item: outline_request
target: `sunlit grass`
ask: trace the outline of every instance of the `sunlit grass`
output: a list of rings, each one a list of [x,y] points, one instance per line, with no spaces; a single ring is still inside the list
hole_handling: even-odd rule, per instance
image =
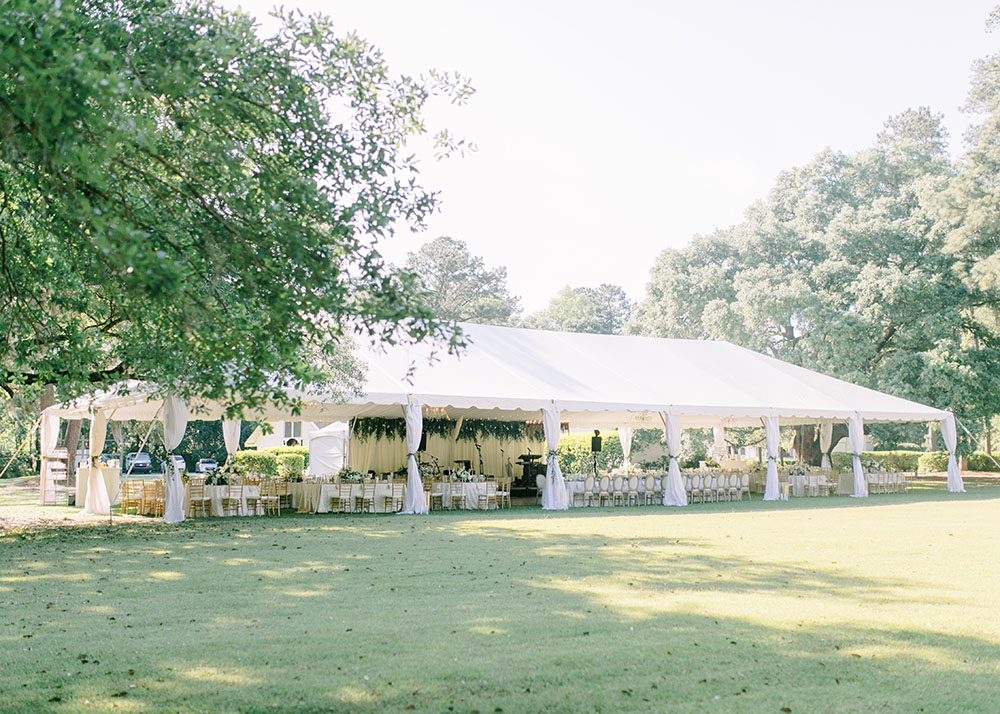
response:
[[[921,486],[905,496],[792,500],[788,503],[697,504],[687,509],[607,509],[548,514],[534,508],[488,513],[435,513],[428,516],[291,516],[263,519],[211,519],[170,526],[153,522],[81,525],[0,533],[0,710],[13,712],[168,711],[201,712],[421,711],[425,712],[732,711],[997,711],[1000,707],[1000,619],[996,615],[996,566],[1000,561],[1000,487],[971,485],[968,495],[949,495],[940,486]]]

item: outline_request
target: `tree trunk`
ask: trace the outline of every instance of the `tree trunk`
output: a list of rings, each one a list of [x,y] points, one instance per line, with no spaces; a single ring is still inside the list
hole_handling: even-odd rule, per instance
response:
[[[77,464],[76,457],[82,425],[82,420],[68,420],[65,439],[65,444],[67,451],[67,487],[76,487],[76,470]]]
[[[991,426],[989,417],[984,417],[985,439],[985,450],[987,454],[992,454],[992,441]]]
[[[821,465],[822,454],[817,429],[812,425],[801,425],[796,427],[796,434],[794,440],[794,447],[801,462],[814,466]]]

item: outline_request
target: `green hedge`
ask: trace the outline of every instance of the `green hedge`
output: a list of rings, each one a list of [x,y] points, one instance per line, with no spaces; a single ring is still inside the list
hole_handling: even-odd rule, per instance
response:
[[[301,479],[305,464],[305,459],[301,454],[295,453],[283,453],[277,455],[277,474],[282,480],[289,481],[299,481]]]
[[[263,453],[268,453],[277,455],[288,454],[295,454],[303,457],[304,466],[303,468],[307,467],[309,462],[309,451],[308,447],[302,446],[279,446],[275,447],[269,447],[260,451]]]
[[[277,455],[266,451],[242,450],[236,452],[233,456],[234,463],[239,470],[244,473],[252,473],[272,476],[278,474],[277,461]]]
[[[994,461],[1000,462],[1000,454],[996,453],[992,454],[993,460],[984,452],[973,452],[966,457],[966,463],[967,469],[971,471],[994,472],[1000,471]]]
[[[931,472],[939,472],[947,470],[947,452],[932,452],[924,454],[919,458],[918,471],[922,473]]]
[[[926,453],[918,451],[899,451],[870,451],[862,452],[862,461],[874,461],[880,464],[886,469],[892,471],[903,471],[914,472],[919,470],[919,461]],[[831,462],[834,468],[847,469],[852,467],[852,453],[836,452],[831,455]]]
[[[574,473],[581,473],[588,474],[593,472],[593,459],[591,449],[591,442],[592,432],[578,434],[561,434],[557,449],[561,469],[565,474]],[[620,467],[624,458],[617,430],[601,432],[602,442],[602,451],[597,454],[597,461],[598,469],[603,470]],[[543,454],[542,464],[546,461],[546,454],[543,447]]]

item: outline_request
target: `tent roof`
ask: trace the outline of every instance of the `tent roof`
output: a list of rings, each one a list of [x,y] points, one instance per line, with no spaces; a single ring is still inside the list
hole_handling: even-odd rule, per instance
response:
[[[717,425],[759,425],[762,416],[778,416],[784,424],[813,423],[821,419],[846,420],[858,412],[867,421],[932,421],[944,418],[947,412],[829,377],[725,342],[557,332],[470,324],[462,324],[469,346],[459,355],[449,355],[442,348],[427,343],[370,348],[359,355],[368,367],[362,396],[338,404],[321,396],[295,392],[304,401],[300,417],[273,407],[248,417],[273,421],[283,419],[330,420],[370,416],[399,417],[410,396],[426,407],[426,417],[517,419],[538,419],[541,408],[554,402],[573,427],[626,425],[661,428],[660,411],[679,415],[685,427]],[[51,409],[65,418],[85,416],[89,405],[108,411],[111,419],[153,419],[161,402],[146,399],[139,384],[131,394],[98,393]],[[192,418],[221,418],[222,405],[204,402],[192,405]]]

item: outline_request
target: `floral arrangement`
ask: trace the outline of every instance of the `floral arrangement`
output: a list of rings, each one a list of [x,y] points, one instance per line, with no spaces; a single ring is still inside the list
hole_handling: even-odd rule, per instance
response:
[[[360,482],[364,479],[365,475],[358,471],[345,467],[338,472],[337,476],[340,481],[356,482]]]
[[[204,485],[228,485],[228,474],[224,469],[220,469],[213,472],[209,472],[205,477]]]
[[[789,475],[806,475],[808,471],[808,468],[806,464],[798,462],[789,467],[788,471]]]

